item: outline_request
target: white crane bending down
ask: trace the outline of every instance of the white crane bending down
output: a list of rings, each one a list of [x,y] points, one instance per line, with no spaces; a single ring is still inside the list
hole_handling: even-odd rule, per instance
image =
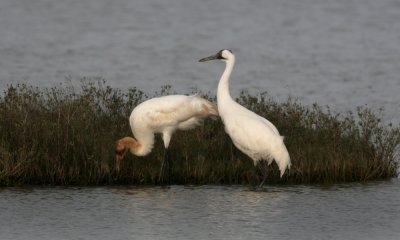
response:
[[[134,108],[130,116],[129,121],[134,137],[125,137],[116,141],[115,148],[116,158],[116,170],[119,171],[120,162],[124,157],[128,149],[133,154],[137,156],[144,156],[150,153],[154,144],[154,133],[161,133],[165,149],[163,162],[160,171],[160,179],[161,181],[162,172],[170,140],[173,134],[176,130],[187,130],[192,129],[201,124],[206,117],[211,116],[218,116],[217,107],[211,102],[196,95],[187,96],[185,95],[169,95],[150,99],[140,104]]]
[[[234,145],[253,160],[255,167],[260,160],[266,160],[270,165],[274,159],[279,168],[281,178],[285,172],[286,168],[290,169],[291,163],[289,154],[283,142],[283,138],[279,133],[277,129],[271,122],[249,110],[234,101],[230,95],[229,88],[229,81],[235,62],[235,57],[231,50],[221,50],[216,54],[199,60],[199,62],[203,62],[216,59],[226,62],[226,67],[219,81],[217,93],[217,102],[219,114],[225,126],[225,130],[232,140]],[[264,173],[264,179],[261,185],[264,183],[266,176]]]

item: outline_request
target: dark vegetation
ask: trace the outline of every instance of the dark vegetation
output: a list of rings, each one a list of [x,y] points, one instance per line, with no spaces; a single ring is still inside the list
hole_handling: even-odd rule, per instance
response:
[[[114,141],[124,136],[132,136],[128,121],[129,114],[137,104],[151,97],[170,94],[172,90],[168,85],[150,97],[135,87],[125,91],[107,86],[104,80],[90,81],[84,79],[78,89],[68,83],[51,88],[41,88],[25,85],[9,86],[0,97],[0,185],[5,186],[27,184],[82,185],[130,184],[158,184],[158,176],[164,149],[160,137],[156,136],[156,143],[152,152],[148,156],[139,158],[128,154],[122,162],[120,173],[115,172],[114,155]],[[285,137],[285,141],[292,160],[292,169],[280,179],[277,167],[274,162],[270,167],[267,183],[330,183],[387,179],[397,176],[397,171],[399,163],[398,148],[400,141],[400,126],[385,125],[368,107],[359,107],[356,113],[339,114],[331,112],[328,107],[315,106],[307,107],[290,98],[280,104],[265,94],[254,96],[243,92],[237,100],[243,105],[273,122]],[[233,146],[229,137],[224,131],[221,120],[205,120],[204,126],[190,131],[176,133],[172,139],[169,151],[170,166],[169,182],[176,184],[257,184],[261,179],[262,174],[254,168],[252,161]],[[205,95],[203,96],[215,101],[215,96]]]

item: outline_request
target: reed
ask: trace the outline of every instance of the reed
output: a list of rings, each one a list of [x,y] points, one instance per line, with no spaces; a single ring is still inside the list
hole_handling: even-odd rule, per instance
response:
[[[39,88],[23,84],[8,87],[0,98],[0,185],[7,186],[23,184],[82,185],[131,184],[157,184],[159,171],[164,149],[159,136],[151,154],[140,158],[129,155],[122,161],[120,173],[116,172],[114,166],[114,141],[122,136],[131,135],[128,118],[133,108],[139,103],[150,97],[171,94],[172,88],[167,86],[150,96],[136,88],[131,88],[126,91],[109,87],[104,80],[83,79],[81,85],[77,88],[67,82],[51,88]],[[399,165],[398,146],[400,142],[400,127],[382,123],[378,116],[367,107],[359,107],[356,113],[341,114],[332,112],[328,107],[322,107],[315,104],[309,108],[290,98],[279,104],[266,94],[252,95],[242,92],[237,101],[248,108],[273,122],[285,137],[285,141],[292,160],[292,169],[280,180],[277,166],[272,163],[268,177],[268,183],[329,183],[388,179],[396,176]],[[236,149],[227,135],[220,120],[209,120],[205,121],[204,126],[187,132],[177,132],[172,139],[169,151],[169,182],[176,184],[257,184],[261,178],[260,172],[255,169],[251,160]],[[205,98],[215,101],[215,97],[208,94],[203,94]]]

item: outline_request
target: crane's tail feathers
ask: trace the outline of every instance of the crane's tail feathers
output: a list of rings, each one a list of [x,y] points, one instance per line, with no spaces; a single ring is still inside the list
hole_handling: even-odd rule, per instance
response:
[[[213,103],[207,100],[203,99],[204,100],[202,104],[203,110],[207,115],[212,117],[215,116],[219,116],[218,111],[218,110],[217,106]]]
[[[291,165],[289,156],[286,157],[288,158],[280,159],[280,160],[278,164],[280,172],[280,175],[281,179],[284,174],[286,170],[286,169],[290,170],[290,167]]]
[[[219,115],[217,106],[214,104],[210,102],[210,106],[211,104],[209,114],[211,119],[213,120],[217,120]]]
[[[206,117],[211,116],[211,117],[220,115],[218,113],[217,106],[213,103],[203,98],[201,98],[197,93],[196,95],[192,95],[193,99],[192,103],[194,108],[198,113],[200,115],[204,117]]]
[[[280,150],[275,157],[275,160],[278,165],[280,172],[280,177],[282,177],[287,169],[290,170],[291,164],[291,162],[290,157],[285,145],[284,144],[282,140],[282,146],[280,149]],[[282,139],[283,141],[283,136]]]

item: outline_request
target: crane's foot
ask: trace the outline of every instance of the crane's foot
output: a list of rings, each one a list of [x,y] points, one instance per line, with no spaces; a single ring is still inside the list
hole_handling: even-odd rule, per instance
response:
[[[264,177],[262,181],[258,187],[258,188],[262,188],[263,184],[265,183],[266,177]]]

